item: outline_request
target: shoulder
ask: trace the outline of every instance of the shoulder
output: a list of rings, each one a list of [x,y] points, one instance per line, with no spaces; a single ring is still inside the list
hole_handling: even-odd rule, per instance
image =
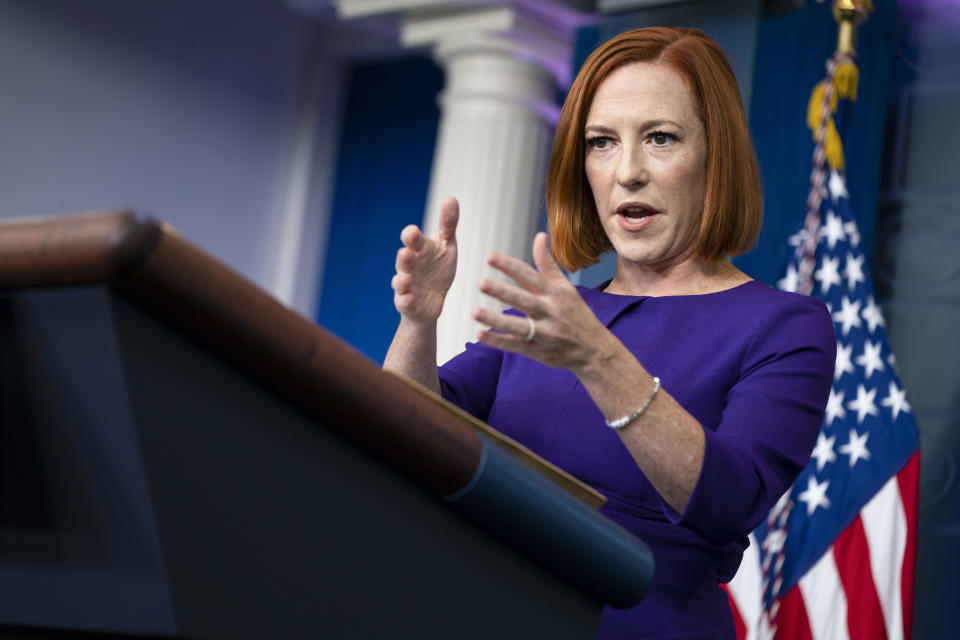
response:
[[[833,326],[830,315],[824,303],[817,298],[794,293],[776,290],[758,281],[750,281],[736,287],[715,293],[678,299],[681,303],[691,307],[697,307],[719,319],[724,318],[735,320],[743,327],[756,327],[776,320],[780,321],[795,318],[803,318],[814,323],[821,328]]]
[[[836,346],[835,330],[831,316],[824,302],[815,297],[775,290],[761,283],[757,283],[744,292],[743,310],[751,317],[744,323],[751,327],[752,336],[744,356],[744,366],[748,368],[759,363],[799,353],[816,354],[824,369],[829,369],[832,375]]]
[[[806,335],[834,340],[834,332],[832,318],[824,302],[816,297],[776,290],[756,280],[737,288],[735,303],[742,313],[747,313],[753,317],[759,329],[767,328],[781,332],[788,330]]]
[[[828,317],[827,309],[822,301],[814,297],[774,289],[759,281],[754,280],[720,293],[729,295],[741,304],[770,312],[795,311],[802,311],[819,312]]]

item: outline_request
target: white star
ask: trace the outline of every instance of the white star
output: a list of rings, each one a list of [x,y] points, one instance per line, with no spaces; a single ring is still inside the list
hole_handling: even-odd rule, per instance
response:
[[[832,200],[835,204],[840,197],[849,198],[849,194],[845,186],[845,182],[844,180],[837,171],[832,171],[827,183],[829,188]]]
[[[802,228],[787,238],[788,245],[795,247],[799,247],[803,245],[808,235],[806,228]]]
[[[839,340],[837,343],[837,354],[835,364],[835,370],[834,377],[835,381],[840,379],[844,373],[854,373],[855,369],[851,360],[853,345],[849,344],[845,346]]]
[[[869,332],[872,334],[878,326],[883,327],[886,325],[882,315],[880,307],[876,305],[876,304],[872,295],[868,297],[867,304],[863,309],[861,313],[862,318],[867,322]]]
[[[832,212],[828,212],[826,223],[822,225],[819,231],[819,236],[827,239],[827,243],[830,249],[834,249],[836,242],[844,238],[845,234],[843,227],[842,220]]]
[[[858,384],[857,391],[857,398],[847,403],[847,408],[853,410],[857,411],[858,424],[861,424],[867,415],[878,416],[878,411],[874,401],[876,394],[876,388],[872,389],[868,392],[863,384]]]
[[[814,276],[816,280],[820,281],[821,285],[821,294],[825,295],[834,284],[840,285],[842,281],[838,271],[840,258],[834,258],[824,257],[821,263],[821,268],[815,271]]]
[[[866,431],[860,436],[855,429],[850,429],[850,439],[848,443],[839,447],[840,453],[850,456],[849,465],[852,468],[859,459],[870,460],[870,453],[866,446],[866,442],[870,433]]]
[[[895,373],[899,373],[897,364],[896,359],[894,353],[890,352],[887,357],[887,363]]]
[[[848,251],[844,270],[843,274],[848,283],[849,290],[853,291],[857,283],[865,283],[866,279],[863,270],[863,264],[866,257],[862,254],[856,257]]]
[[[810,457],[817,459],[817,472],[822,471],[825,465],[830,462],[834,462],[837,458],[833,448],[837,436],[828,437],[821,431],[818,437],[816,446]]]
[[[837,418],[846,419],[846,412],[843,406],[845,391],[836,392],[831,388],[829,397],[825,413],[825,419],[827,426],[832,425],[833,420]]]
[[[895,382],[891,380],[889,384],[888,396],[880,402],[881,406],[888,407],[891,409],[893,419],[896,420],[901,411],[906,413],[911,411],[911,407],[906,398],[906,390],[898,388]]]
[[[850,301],[845,295],[841,300],[842,307],[841,311],[832,313],[834,322],[842,324],[842,335],[846,337],[851,327],[861,328],[862,324],[859,314],[861,304],[859,300]]]
[[[874,371],[881,371],[885,368],[882,360],[880,356],[882,344],[879,340],[876,344],[867,339],[864,344],[864,350],[863,354],[855,358],[855,363],[865,368],[865,375],[864,379],[869,379]]]
[[[775,529],[769,529],[763,543],[763,547],[769,557],[775,555],[783,548],[786,538],[786,532]]]
[[[776,283],[778,288],[783,291],[793,292],[797,292],[798,286],[798,272],[793,263],[789,263],[787,269],[787,270],[783,278]]]
[[[807,489],[798,495],[798,500],[807,503],[807,516],[812,515],[816,508],[821,506],[825,508],[830,508],[830,501],[826,496],[826,492],[829,485],[830,481],[826,480],[822,483],[818,483],[815,478],[811,474],[808,478]]]
[[[860,236],[858,228],[855,222],[852,221],[843,223],[843,228],[847,235],[851,246],[855,248],[858,246],[860,240]]]

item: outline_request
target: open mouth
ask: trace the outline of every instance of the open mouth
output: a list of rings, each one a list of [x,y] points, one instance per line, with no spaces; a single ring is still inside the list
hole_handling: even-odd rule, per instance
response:
[[[622,217],[625,221],[635,223],[641,221],[658,212],[650,207],[642,204],[626,204],[618,207],[617,214]]]

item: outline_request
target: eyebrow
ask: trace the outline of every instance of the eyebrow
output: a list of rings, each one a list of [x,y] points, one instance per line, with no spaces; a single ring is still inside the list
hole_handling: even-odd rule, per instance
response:
[[[680,124],[674,121],[666,119],[659,119],[657,120],[651,120],[643,122],[638,129],[642,130],[646,130],[666,125],[672,125],[682,130],[684,129]],[[606,126],[598,124],[588,124],[585,128],[585,132],[610,133],[615,133],[615,130]]]

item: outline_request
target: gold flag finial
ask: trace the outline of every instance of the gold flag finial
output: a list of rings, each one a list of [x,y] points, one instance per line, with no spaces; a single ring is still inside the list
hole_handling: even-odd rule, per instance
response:
[[[832,7],[832,13],[838,25],[837,52],[852,54],[855,48],[854,39],[857,27],[874,9],[872,0],[833,0]],[[821,3],[825,0],[817,0]]]

